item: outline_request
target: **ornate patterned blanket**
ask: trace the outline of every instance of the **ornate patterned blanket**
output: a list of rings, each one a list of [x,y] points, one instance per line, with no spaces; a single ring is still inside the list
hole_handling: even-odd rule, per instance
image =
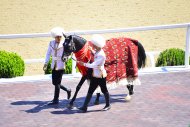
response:
[[[138,79],[138,42],[139,41],[128,38],[120,37],[122,38],[112,38],[106,41],[106,44],[103,49],[106,55],[106,59],[105,68],[107,72],[107,83],[109,84],[108,87],[110,88],[114,88],[118,86],[119,85],[125,85],[129,84],[136,85],[140,85],[140,81]],[[89,46],[89,42],[87,42],[83,48],[79,52],[75,53],[76,58],[80,61],[87,62],[91,61],[93,57],[91,52],[88,47]],[[77,63],[77,66],[79,70],[83,76],[86,74],[87,74],[87,68],[79,65]]]

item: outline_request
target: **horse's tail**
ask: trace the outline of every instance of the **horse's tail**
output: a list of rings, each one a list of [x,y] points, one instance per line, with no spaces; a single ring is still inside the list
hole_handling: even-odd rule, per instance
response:
[[[139,68],[144,68],[146,64],[146,54],[145,50],[143,46],[139,41],[138,43],[138,68],[141,69]]]

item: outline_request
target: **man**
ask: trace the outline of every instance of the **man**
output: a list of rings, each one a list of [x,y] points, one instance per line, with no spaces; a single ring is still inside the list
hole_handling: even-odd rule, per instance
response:
[[[51,65],[52,73],[52,84],[55,86],[54,97],[53,99],[48,105],[58,104],[59,102],[59,98],[60,88],[65,91],[67,92],[67,99],[70,99],[71,94],[71,90],[67,88],[62,85],[61,84],[62,76],[64,72],[65,66],[64,62],[61,59],[61,58],[63,51],[64,48],[63,47],[64,40],[62,40],[62,38],[64,30],[62,28],[58,27],[51,29],[51,34],[54,39],[55,40],[50,41],[46,56],[45,63],[43,69],[45,71],[47,70],[47,66],[50,59],[50,56],[52,56],[52,61]]]
[[[91,42],[92,42],[93,47],[95,51],[94,56],[94,62],[92,63],[85,63],[78,61],[79,64],[83,66],[85,66],[89,68],[92,68],[93,70],[92,76],[89,89],[88,88],[88,92],[85,101],[83,105],[79,110],[83,110],[81,111],[86,112],[87,110],[88,103],[90,102],[92,95],[98,86],[100,86],[101,90],[105,97],[106,103],[105,107],[101,110],[105,111],[109,110],[111,108],[109,98],[109,93],[107,89],[106,82],[106,78],[107,74],[105,69],[104,66],[106,58],[104,51],[101,49],[103,48],[105,44],[105,40],[102,36],[98,35],[93,35]]]

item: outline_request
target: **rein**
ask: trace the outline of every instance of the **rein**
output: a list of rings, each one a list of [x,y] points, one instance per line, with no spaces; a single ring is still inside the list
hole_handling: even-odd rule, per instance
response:
[[[74,53],[72,51],[71,55],[71,59],[77,62],[77,61],[74,57],[73,59],[73,55]],[[92,57],[90,55],[90,58],[88,62],[86,63],[89,63],[90,62]]]

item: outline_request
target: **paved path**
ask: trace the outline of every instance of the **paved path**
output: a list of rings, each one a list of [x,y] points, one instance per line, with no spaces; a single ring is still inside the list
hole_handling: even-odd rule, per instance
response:
[[[68,103],[65,92],[61,91],[60,99],[61,99],[60,105],[56,106],[46,106],[47,102],[52,99],[53,93],[53,87],[50,81],[16,83],[6,84],[0,84],[0,127],[73,127],[143,127],[190,127],[190,72],[180,72],[176,73],[170,73],[146,75],[141,75],[140,78],[143,85],[135,87],[135,94],[130,102],[127,102],[123,99],[126,95],[126,88],[122,86],[114,90],[110,90],[112,107],[111,111],[103,112],[99,110],[104,107],[104,98],[101,96],[101,104],[97,106],[93,106],[93,99],[89,107],[89,112],[85,113],[80,113],[77,109],[69,110],[66,107]],[[75,104],[77,106],[81,106],[87,91],[88,86],[86,82],[80,92]],[[64,79],[62,83],[67,86],[71,87],[73,91],[75,91],[75,87],[79,80],[79,78],[74,78],[70,79]]]

